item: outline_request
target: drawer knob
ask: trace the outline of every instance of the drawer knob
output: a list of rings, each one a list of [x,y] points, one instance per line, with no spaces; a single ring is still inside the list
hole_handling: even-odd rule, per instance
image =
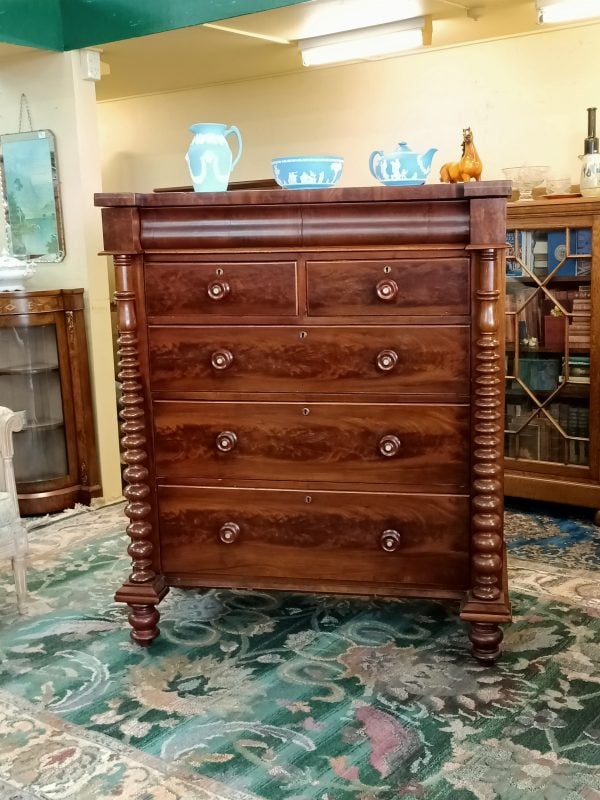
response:
[[[224,280],[216,280],[209,283],[207,290],[208,298],[215,300],[222,300],[230,294],[230,286],[228,282]]]
[[[394,350],[384,349],[376,356],[376,364],[378,369],[383,372],[388,372],[393,370],[396,366],[398,362],[398,355]]]
[[[387,301],[392,301],[397,297],[399,289],[397,284],[392,278],[387,278],[379,281],[376,286],[376,293],[380,300]]]
[[[238,524],[234,522],[226,522],[221,527],[219,531],[219,539],[225,544],[232,544],[238,539],[240,532],[240,528]]]
[[[401,446],[401,441],[395,434],[389,434],[382,437],[379,442],[379,450],[382,455],[386,457],[393,457],[397,455]]]
[[[216,438],[216,446],[219,451],[225,453],[231,452],[237,446],[237,437],[235,433],[231,431],[221,431]]]
[[[385,531],[381,534],[379,542],[382,549],[387,552],[393,552],[398,549],[401,543],[401,536],[399,532],[393,529],[390,529]]]
[[[220,371],[228,369],[231,365],[234,359],[233,353],[226,349],[218,349],[211,354],[211,364],[214,369]]]

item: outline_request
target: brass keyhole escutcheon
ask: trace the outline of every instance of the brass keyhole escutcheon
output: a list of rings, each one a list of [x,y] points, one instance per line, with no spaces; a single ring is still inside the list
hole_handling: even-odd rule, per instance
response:
[[[306,331],[301,331],[299,335],[300,340],[301,339],[303,339],[307,338],[308,334]]]
[[[219,277],[224,275],[224,271],[223,268],[219,267],[215,270],[216,277],[217,276]]]

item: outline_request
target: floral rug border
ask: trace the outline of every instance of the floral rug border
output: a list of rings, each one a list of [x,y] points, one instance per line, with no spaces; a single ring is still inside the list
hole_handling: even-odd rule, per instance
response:
[[[243,800],[261,800],[255,795],[229,788],[213,780],[172,765],[107,736],[64,721],[59,717],[5,691],[0,689],[0,800],[56,800],[63,799],[84,800],[107,796],[118,796],[132,800]],[[101,787],[114,789],[110,795],[97,792]],[[18,742],[27,739],[24,745]]]

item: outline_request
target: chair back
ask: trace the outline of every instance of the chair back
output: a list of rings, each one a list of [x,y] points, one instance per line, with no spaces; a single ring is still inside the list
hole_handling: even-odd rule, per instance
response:
[[[13,443],[13,434],[24,427],[26,419],[25,411],[15,412],[5,407],[0,406],[0,490],[8,493],[12,500],[16,516],[19,516],[18,500],[13,463],[14,448]]]

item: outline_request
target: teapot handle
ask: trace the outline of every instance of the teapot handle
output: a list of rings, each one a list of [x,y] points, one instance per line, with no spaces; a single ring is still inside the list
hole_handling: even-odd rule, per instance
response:
[[[369,168],[371,173],[375,179],[380,180],[379,176],[375,173],[375,159],[381,160],[383,156],[383,151],[373,151],[370,156],[369,163]]]
[[[234,160],[232,161],[231,170],[235,167],[239,160],[242,154],[242,140],[240,132],[237,126],[233,125],[225,130],[224,135],[225,137],[232,133],[236,135],[238,142],[238,151],[236,156]]]

